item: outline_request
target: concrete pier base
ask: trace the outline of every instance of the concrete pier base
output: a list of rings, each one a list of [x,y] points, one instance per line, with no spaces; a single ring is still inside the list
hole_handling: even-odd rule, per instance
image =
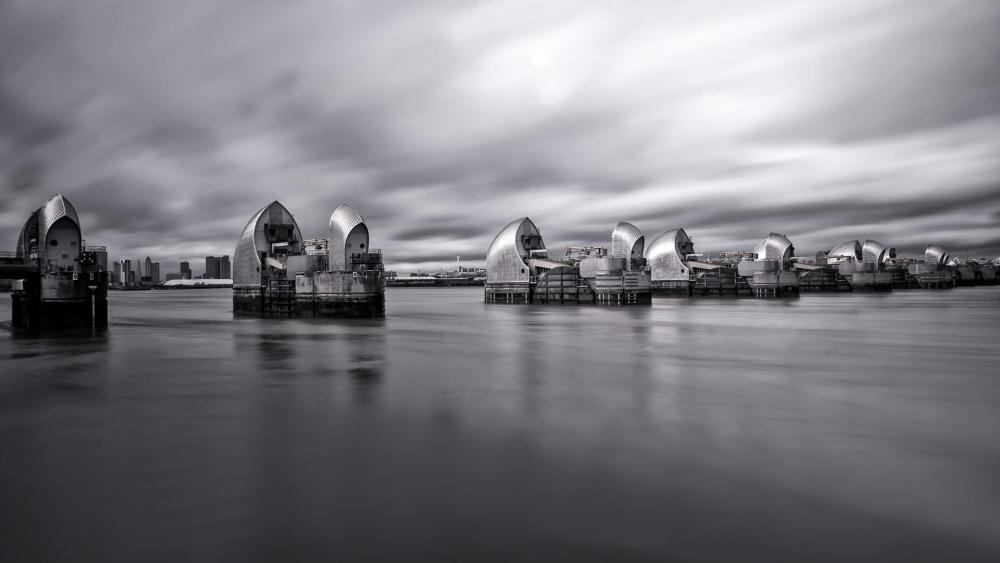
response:
[[[530,303],[533,291],[533,285],[528,283],[487,283],[485,287],[485,303],[502,303],[525,304]]]
[[[748,282],[753,296],[761,298],[790,297],[797,297],[799,294],[799,289],[798,278],[795,272],[787,271],[778,271],[774,272],[762,271],[753,272],[753,276]]]
[[[860,292],[890,292],[893,288],[893,277],[891,273],[887,272],[854,272],[851,278],[851,284],[853,291]]]
[[[380,318],[385,316],[385,298],[383,293],[373,293],[369,294],[338,294],[298,296],[296,300],[296,316],[304,318]]]
[[[78,274],[48,275],[19,280],[12,295],[12,327],[33,332],[81,329],[106,329],[108,324],[107,274],[103,272],[87,272]]]
[[[233,288],[233,313],[238,316],[263,316],[263,289],[259,287],[253,288]]]
[[[641,291],[636,291],[620,290],[622,291],[595,293],[595,303],[599,305],[607,305],[611,306],[618,305],[636,305],[651,304],[652,300],[652,296],[651,292],[645,290]]]
[[[369,318],[385,316],[384,280],[381,271],[320,271],[300,273],[292,280],[279,276],[268,280],[264,287],[233,287],[233,311],[235,316],[252,316],[266,318]]]
[[[690,279],[684,280],[659,280],[651,282],[651,292],[653,296],[660,297],[690,297],[692,294],[692,283]]]

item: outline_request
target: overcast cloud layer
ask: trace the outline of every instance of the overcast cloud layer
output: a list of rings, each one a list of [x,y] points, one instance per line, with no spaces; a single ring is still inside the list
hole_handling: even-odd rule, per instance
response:
[[[1000,248],[1000,2],[758,1],[625,1],[374,2],[206,0],[0,0],[0,249],[12,249],[25,216],[55,192],[65,193],[79,209],[87,242],[108,245],[113,258],[153,256],[170,272],[178,260],[230,252],[247,219],[261,206],[277,198],[292,210],[306,236],[324,236],[330,211],[343,201],[361,209],[389,266],[400,271],[437,268],[461,254],[464,261],[480,261],[497,230],[516,217],[532,216],[551,250],[573,243],[609,243],[610,230],[618,220],[630,220],[649,235],[684,226],[701,252],[750,248],[772,230],[787,233],[803,256],[850,238],[874,238],[910,253],[937,242],[956,254],[997,255]]]

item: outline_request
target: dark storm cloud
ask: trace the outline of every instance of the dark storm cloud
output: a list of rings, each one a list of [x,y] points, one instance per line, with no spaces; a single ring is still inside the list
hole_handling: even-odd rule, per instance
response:
[[[439,238],[451,239],[452,238],[463,238],[476,237],[482,234],[483,230],[482,225],[467,225],[461,226],[453,224],[445,225],[432,225],[420,226],[396,232],[396,236],[409,240],[421,240]]]
[[[228,252],[251,213],[276,198],[291,209],[306,236],[324,236],[331,209],[345,201],[362,209],[391,267],[428,269],[481,257],[497,231],[515,217],[531,215],[552,247],[607,241],[617,220],[631,220],[650,236],[680,225],[694,237],[699,251],[747,248],[772,230],[787,232],[802,252],[820,250],[847,238],[873,238],[918,252],[929,241],[997,254],[1000,162],[1000,5],[993,2],[692,2],[478,2],[384,3],[362,2],[121,2],[114,0],[10,0],[0,3],[0,237],[12,244],[25,215],[56,191],[71,197],[82,215],[87,240],[108,245],[117,257],[153,256],[170,262]]]
[[[28,105],[10,93],[0,83],[0,135],[13,145],[14,151],[26,151],[54,140],[64,132],[65,126],[54,120],[36,112]]]

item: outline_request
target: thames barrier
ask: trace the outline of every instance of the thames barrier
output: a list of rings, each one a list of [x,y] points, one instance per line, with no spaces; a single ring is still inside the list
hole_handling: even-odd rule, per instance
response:
[[[299,226],[291,213],[277,200],[263,207],[251,217],[236,244],[233,267],[233,310],[235,315],[250,315],[268,318],[289,317],[321,318],[385,317],[384,269],[380,250],[370,248],[368,227],[360,213],[351,205],[339,205],[329,219],[329,239],[303,239]]]
[[[961,285],[990,285],[1000,283],[1000,260],[959,260],[937,245],[928,245],[922,257],[904,257],[876,240],[847,240],[809,257],[797,256],[793,242],[783,233],[771,232],[754,249],[718,252],[713,259],[695,251],[694,241],[683,228],[666,229],[649,241],[635,225],[621,220],[611,231],[610,246],[570,246],[563,257],[551,256],[538,227],[529,217],[522,217],[501,228],[486,252],[484,297],[487,303],[649,305],[654,297],[788,297],[810,292],[885,292],[902,289],[946,289]],[[233,313],[237,316],[324,318],[384,317],[386,279],[381,250],[371,248],[369,228],[359,210],[347,204],[336,207],[328,222],[329,238],[305,239],[292,213],[276,200],[258,210],[247,223],[237,241],[234,252],[232,290]],[[15,251],[0,254],[0,279],[12,280],[12,327],[34,331],[67,328],[105,328],[108,324],[107,249],[85,244],[78,212],[65,196],[57,195],[29,215],[20,232]]]
[[[613,230],[610,254],[605,246],[570,247],[563,258],[551,258],[539,230],[531,219],[525,216],[507,225],[496,235],[487,252],[485,296],[486,303],[637,305],[649,304],[652,296],[665,297],[749,296],[766,298],[799,296],[800,292],[879,292],[897,289],[945,289],[961,285],[990,285],[1000,283],[1000,259],[960,261],[935,244],[927,247],[922,258],[898,257],[895,249],[873,240],[842,242],[810,258],[797,256],[792,241],[783,233],[771,232],[753,250],[720,252],[713,260],[695,252],[694,243],[683,228],[666,229],[646,244],[644,234],[631,223],[620,221]]]
[[[58,193],[29,215],[20,232],[15,251],[0,254],[0,279],[12,280],[12,327],[32,331],[59,329],[102,329],[108,326],[107,273],[107,250],[103,247],[86,245],[77,211],[67,198]]]

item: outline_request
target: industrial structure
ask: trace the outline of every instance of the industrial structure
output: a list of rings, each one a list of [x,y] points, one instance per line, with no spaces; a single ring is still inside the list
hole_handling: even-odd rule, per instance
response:
[[[955,287],[955,273],[954,268],[949,266],[950,255],[942,248],[936,245],[931,245],[926,248],[923,261],[913,261],[907,265],[907,272],[910,282],[913,286],[925,289],[938,289]]]
[[[748,294],[750,290],[745,280],[738,276],[733,261],[721,258],[714,262],[700,260],[701,255],[695,253],[694,244],[684,229],[679,228],[665,231],[653,239],[646,250],[645,255],[651,279],[653,294],[660,296],[719,296]]]
[[[818,253],[814,264],[798,260],[793,267],[799,272],[800,291],[891,291],[894,286],[894,273],[889,270],[889,260],[895,256],[895,249],[889,248],[874,240],[867,240],[863,245],[857,240],[849,240],[836,245],[828,251]]]
[[[107,252],[105,247],[85,245],[78,213],[68,199],[59,193],[30,215],[21,229],[15,252],[0,254],[0,278],[12,280],[12,327],[35,331],[68,328],[104,328],[108,326],[107,279]]]
[[[380,250],[370,248],[368,227],[360,213],[350,205],[340,205],[332,214],[329,223],[329,239],[313,239],[305,241],[293,216],[281,203],[275,201],[260,209],[248,222],[236,244],[233,262],[233,314],[267,317],[381,317],[385,315],[383,263]]]
[[[783,233],[772,232],[751,251],[720,252],[714,260],[695,253],[694,243],[683,228],[665,230],[648,242],[642,232],[631,223],[621,222],[613,229],[610,253],[602,246],[570,246],[562,259],[551,259],[536,225],[526,216],[507,225],[494,239],[487,253],[486,301],[512,303],[643,303],[647,295],[692,297],[711,296],[795,297],[801,292],[891,291],[895,288],[944,288],[963,285],[1000,283],[1000,259],[959,262],[938,246],[929,246],[922,258],[899,258],[895,249],[874,240],[848,240],[817,254],[815,259],[796,257],[793,242]]]
[[[525,216],[506,225],[494,239],[486,254],[486,270],[485,301],[490,303],[589,304],[618,305],[649,304],[651,300],[649,277],[642,257],[644,238],[635,226],[624,222],[618,224],[612,232],[612,252],[609,256],[605,247],[570,247],[565,258],[561,260],[551,259],[537,226]]]

